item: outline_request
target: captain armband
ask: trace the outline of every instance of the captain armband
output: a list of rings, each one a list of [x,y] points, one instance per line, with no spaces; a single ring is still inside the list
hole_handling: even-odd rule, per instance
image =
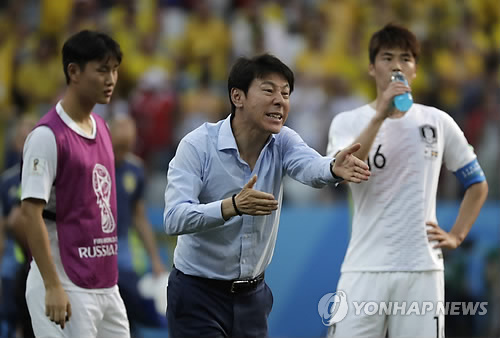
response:
[[[454,173],[462,185],[465,190],[473,184],[485,181],[486,179],[484,173],[477,160],[475,159],[469,163],[455,172]]]

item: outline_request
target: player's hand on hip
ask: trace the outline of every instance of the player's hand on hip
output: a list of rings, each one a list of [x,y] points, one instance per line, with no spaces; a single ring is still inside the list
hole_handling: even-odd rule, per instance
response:
[[[71,316],[71,305],[69,301],[68,297],[65,291],[61,285],[51,287],[47,287],[46,290],[45,302],[46,310],[46,316],[52,321],[56,324],[60,325],[63,330],[66,323]]]
[[[429,221],[425,224],[431,228],[427,228],[427,234],[429,241],[435,241],[438,243],[432,248],[444,248],[453,249],[457,248],[460,244],[459,239],[454,234],[447,232],[439,227],[438,224]]]
[[[363,181],[367,181],[371,174],[369,168],[367,164],[356,157],[353,154],[361,148],[361,144],[356,143],[340,151],[336,156],[335,161],[333,164],[332,170],[335,175],[342,178],[348,182],[359,183]]]
[[[235,197],[236,206],[241,213],[246,214],[257,216],[268,215],[272,213],[273,211],[278,209],[278,202],[272,194],[260,191],[254,189],[254,186],[257,180],[257,176],[255,174],[247,183],[243,188]]]

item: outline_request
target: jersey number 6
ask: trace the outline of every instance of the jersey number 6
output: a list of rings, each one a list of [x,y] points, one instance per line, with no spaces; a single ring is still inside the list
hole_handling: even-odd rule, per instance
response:
[[[385,157],[380,151],[382,145],[380,143],[373,157],[373,162],[376,168],[380,169],[384,168],[384,167],[386,163],[386,159]],[[371,170],[370,156],[369,158],[368,156],[367,163],[369,167],[369,170]]]

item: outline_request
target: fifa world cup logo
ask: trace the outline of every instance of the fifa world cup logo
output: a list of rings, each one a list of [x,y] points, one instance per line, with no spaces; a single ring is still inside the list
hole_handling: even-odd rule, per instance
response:
[[[101,211],[101,223],[102,229],[104,233],[109,233],[113,232],[116,226],[116,223],[111,210],[110,203],[111,194],[112,186],[112,182],[110,174],[104,166],[100,164],[96,164],[93,170],[92,181],[94,190],[97,197],[97,203]]]

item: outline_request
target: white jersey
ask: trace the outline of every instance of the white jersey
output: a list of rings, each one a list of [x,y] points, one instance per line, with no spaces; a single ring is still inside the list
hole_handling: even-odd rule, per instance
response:
[[[21,191],[21,200],[28,198],[32,198],[44,200],[47,204],[46,209],[55,213],[56,207],[56,202],[55,189],[53,186],[57,171],[57,148],[55,136],[51,129],[46,126],[38,126],[28,135],[24,146]],[[60,256],[56,224],[52,221],[45,219],[50,245],[53,260],[55,264],[58,275],[65,290],[78,291],[83,291],[93,293],[107,293],[112,291],[115,287],[103,289],[84,289],[76,285],[70,280],[65,271]],[[56,106],[56,111],[67,126],[82,136],[91,139],[95,139],[96,135],[96,123],[91,115],[93,130],[92,135],[88,135],[67,115],[60,102]],[[31,263],[31,268],[36,278],[42,278],[34,259]]]
[[[402,118],[387,118],[380,128],[369,152],[368,161],[372,174],[368,181],[350,185],[354,202],[354,211],[351,238],[341,271],[420,271],[443,270],[443,262],[441,249],[433,249],[427,238],[426,229],[426,221],[436,222],[436,195],[441,167],[444,162],[448,170],[454,172],[468,164],[476,158],[463,133],[449,114],[434,108],[418,104],[414,104]],[[368,104],[357,109],[339,114],[333,120],[330,129],[327,152],[330,156],[353,143],[365,128],[375,114],[375,110]]]

